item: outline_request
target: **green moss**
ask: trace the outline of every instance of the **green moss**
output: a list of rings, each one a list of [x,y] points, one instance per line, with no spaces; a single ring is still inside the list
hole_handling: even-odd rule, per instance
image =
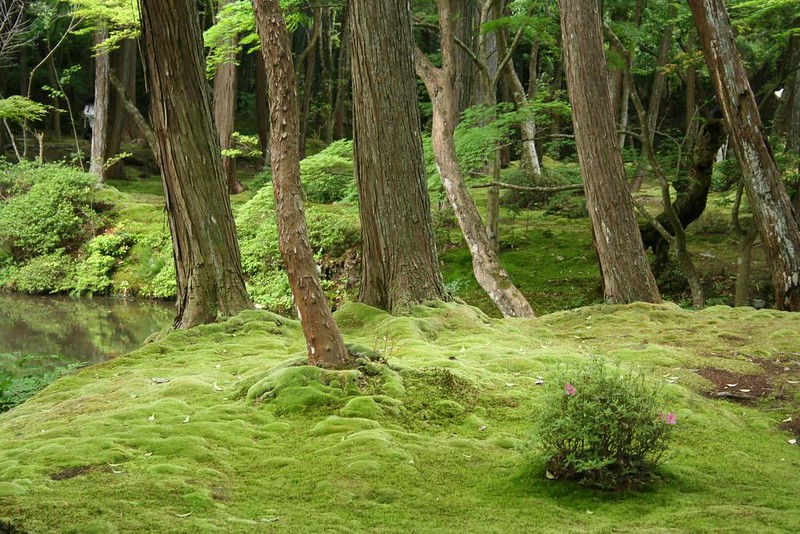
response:
[[[288,532],[329,531],[434,531],[485,531],[487,516],[505,532],[532,532],[551,524],[568,531],[647,531],[667,528],[679,531],[792,531],[800,521],[795,496],[800,490],[795,472],[800,456],[777,425],[800,406],[796,386],[787,383],[784,397],[749,406],[707,397],[708,383],[692,370],[708,366],[752,375],[758,368],[756,350],[774,356],[789,333],[800,331],[800,314],[722,308],[693,312],[670,305],[593,306],[527,320],[497,320],[470,306],[438,303],[415,307],[412,317],[394,317],[359,304],[345,305],[336,315],[349,344],[360,346],[366,362],[358,370],[331,372],[301,364],[305,343],[298,322],[254,310],[222,323],[169,334],[138,351],[63,378],[0,418],[0,514],[31,532],[72,531],[259,531],[271,525]],[[543,465],[530,455],[532,416],[542,401],[539,375],[549,380],[553,370],[590,360],[596,353],[630,367],[641,367],[650,380],[664,382],[665,409],[678,415],[678,432],[660,481],[648,493],[604,495],[545,479]],[[55,481],[53,473],[88,466],[86,473]],[[366,358],[376,350],[384,360]]]

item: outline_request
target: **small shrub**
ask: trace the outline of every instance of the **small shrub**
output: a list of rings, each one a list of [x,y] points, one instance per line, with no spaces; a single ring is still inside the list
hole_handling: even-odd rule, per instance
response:
[[[555,215],[572,219],[584,218],[588,216],[585,197],[573,192],[566,191],[558,193],[551,197],[546,206],[545,213],[549,215]]]
[[[560,479],[575,480],[592,487],[608,490],[616,490],[640,487],[649,481],[667,448],[671,432],[676,422],[674,414],[661,412],[662,398],[657,389],[646,382],[642,374],[609,369],[603,360],[598,358],[584,367],[559,374],[551,386],[538,421],[538,434],[547,463],[548,476]]]
[[[68,291],[73,288],[76,276],[76,264],[62,249],[50,254],[36,257],[21,266],[10,268],[7,272],[5,283],[16,290],[33,294],[48,294]]]
[[[76,250],[87,238],[91,238],[97,229],[103,225],[101,218],[93,206],[93,187],[96,181],[95,176],[64,166],[51,164],[40,166],[22,164],[2,169],[3,183],[14,184],[6,186],[14,196],[0,206],[0,246],[12,252],[16,260],[23,260],[53,252],[57,249]]]

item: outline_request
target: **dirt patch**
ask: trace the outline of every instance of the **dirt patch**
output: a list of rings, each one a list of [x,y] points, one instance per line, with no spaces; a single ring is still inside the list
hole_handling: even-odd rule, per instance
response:
[[[729,371],[711,368],[698,369],[697,373],[714,384],[714,390],[709,394],[713,397],[728,398],[739,400],[753,400],[770,396],[772,393],[772,386],[769,379],[766,375],[749,375],[734,373]]]
[[[713,383],[715,388],[708,394],[714,397],[745,401],[768,398],[780,401],[793,399],[800,388],[800,360],[797,353],[775,355],[774,359],[766,359],[753,356],[747,357],[748,361],[757,365],[764,371],[760,374],[743,374],[712,368],[698,368],[697,373]]]
[[[64,469],[50,475],[51,480],[64,480],[73,478],[77,476],[88,474],[95,471],[106,472],[112,472],[112,468],[107,465],[87,465],[83,466],[78,466]]]
[[[780,428],[788,433],[792,434],[795,439],[800,439],[800,411],[781,423]]]

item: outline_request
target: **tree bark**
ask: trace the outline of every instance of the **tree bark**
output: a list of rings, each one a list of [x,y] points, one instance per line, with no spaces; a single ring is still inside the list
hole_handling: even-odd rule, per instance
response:
[[[234,223],[225,180],[223,175],[218,138],[213,128],[210,98],[203,65],[202,42],[196,5],[193,0],[176,0],[168,4],[159,0],[142,0],[140,4],[143,38],[151,98],[151,120],[157,139],[177,276],[177,309],[176,328],[187,328],[217,320],[218,316],[231,316],[252,306],[245,287]]]
[[[232,51],[226,57],[224,62],[218,65],[214,75],[213,96],[213,113],[216,127],[220,142],[221,150],[229,150],[234,148],[233,134],[235,130],[236,106],[237,74],[235,52],[234,52],[236,37],[231,37],[230,42]],[[236,157],[222,155],[223,172],[231,194],[241,193],[244,189],[236,174]],[[219,7],[220,11],[230,0],[219,0]]]
[[[720,107],[727,123],[730,139],[745,180],[745,184],[761,239],[765,247],[772,281],[775,288],[775,304],[778,309],[800,312],[800,228],[793,216],[790,201],[774,159],[765,139],[757,105],[737,50],[728,15],[723,0],[689,0],[690,6]]]
[[[453,63],[453,54],[455,46],[452,29],[451,0],[436,0],[439,13],[442,67],[436,68],[418,48],[415,54],[415,66],[417,74],[424,82],[433,104],[433,116],[432,139],[437,167],[445,190],[458,220],[472,257],[475,278],[504,316],[521,317],[534,317],[533,310],[521,292],[514,286],[490,244],[479,215],[461,174],[456,157],[454,138],[455,127],[458,120],[457,105],[453,93],[455,82],[455,71]]]
[[[301,187],[298,144],[300,140],[295,77],[292,63],[290,38],[284,22],[278,0],[252,0],[268,79],[271,122],[271,163],[279,236],[279,246],[305,334],[309,364],[335,368],[348,364],[348,354],[341,334],[334,320],[318,278],[317,270],[309,240],[303,208],[303,195]]]
[[[422,145],[413,60],[413,37],[409,4],[394,0],[352,0],[350,10],[350,36],[352,45],[355,173],[357,178],[362,229],[362,264],[360,301],[394,313],[408,313],[412,305],[428,300],[451,300],[444,286],[438,263]]]
[[[269,117],[266,74],[263,60],[258,56],[255,61],[255,86],[256,112],[258,127],[259,147],[261,155],[260,167],[266,167],[267,163],[267,157],[269,150]]]
[[[97,51],[95,62],[94,118],[92,128],[90,171],[96,175],[101,182],[105,179],[104,172],[105,163],[109,156],[108,151],[109,109],[109,81],[110,67],[109,54],[106,50]],[[107,33],[104,29],[95,33],[95,45],[101,45],[107,37]]]
[[[130,87],[131,77],[135,76],[136,42],[129,39],[121,42],[119,48],[110,53],[109,60],[110,71],[109,78],[109,104],[108,108],[109,120],[109,126],[107,132],[107,157],[112,157],[120,153],[122,142],[122,135],[127,114],[125,105],[119,92],[110,90],[113,85],[110,77],[113,73],[124,86]],[[122,178],[124,174],[124,166],[121,160],[108,167],[104,166],[103,173],[104,180]]]
[[[631,202],[620,152],[616,142],[615,122],[611,109],[607,69],[605,60],[599,6],[596,0],[579,3],[568,0],[559,0],[563,48],[576,142],[588,208],[594,229],[596,246],[604,283],[605,301],[612,303],[627,303],[635,301],[657,302],[661,301],[653,276],[649,269]]]

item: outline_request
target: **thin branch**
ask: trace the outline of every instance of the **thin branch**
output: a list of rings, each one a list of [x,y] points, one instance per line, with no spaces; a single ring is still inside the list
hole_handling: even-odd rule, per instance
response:
[[[542,186],[525,186],[500,182],[490,182],[488,183],[472,185],[470,187],[474,189],[497,187],[505,189],[509,189],[523,191],[528,191],[546,193],[552,193],[566,191],[583,191],[583,185],[579,184],[573,184],[561,186],[546,187]]]

